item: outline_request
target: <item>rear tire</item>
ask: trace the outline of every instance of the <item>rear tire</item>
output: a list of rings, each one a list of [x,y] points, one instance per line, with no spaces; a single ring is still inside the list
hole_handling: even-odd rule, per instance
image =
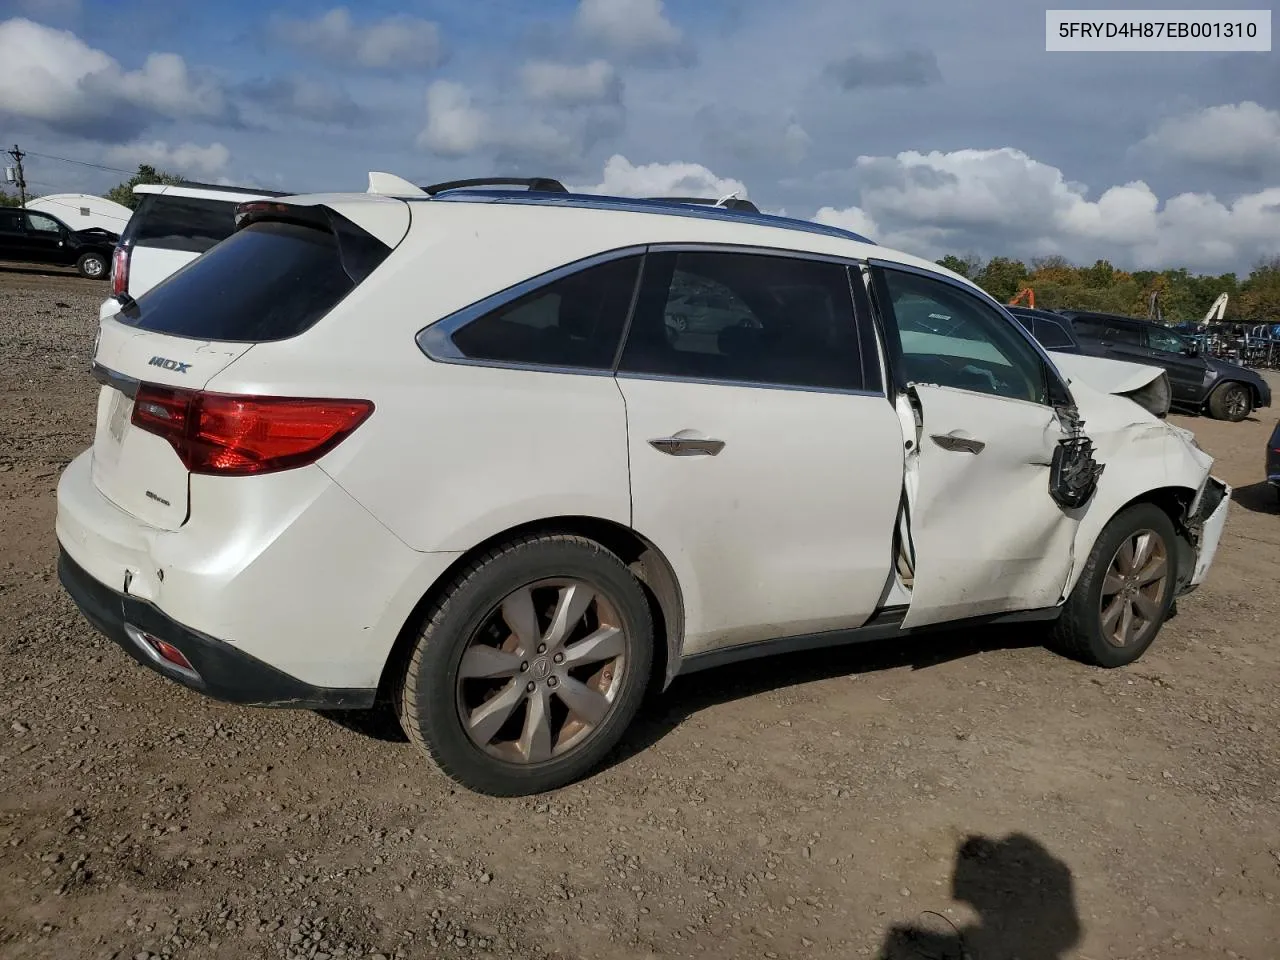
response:
[[[592,771],[617,744],[641,705],[652,669],[654,628],[644,589],[619,558],[595,542],[573,535],[526,537],[493,548],[462,570],[427,612],[394,702],[406,736],[438,769],[470,790],[494,796],[525,796],[563,787]]]
[[[1213,391],[1209,399],[1209,411],[1214,418],[1230,422],[1239,422],[1248,417],[1252,410],[1252,396],[1248,387],[1244,384],[1236,382],[1229,382],[1221,385]]]
[[[1050,645],[1065,655],[1089,664],[1107,668],[1126,666],[1139,659],[1154,640],[1173,606],[1176,579],[1178,540],[1172,521],[1158,506],[1143,503],[1122,510],[1105,526],[1088,558],[1081,575],[1052,631]]]
[[[77,269],[80,275],[86,279],[99,280],[106,279],[109,275],[109,265],[107,260],[102,254],[94,252],[82,254],[77,263]]]

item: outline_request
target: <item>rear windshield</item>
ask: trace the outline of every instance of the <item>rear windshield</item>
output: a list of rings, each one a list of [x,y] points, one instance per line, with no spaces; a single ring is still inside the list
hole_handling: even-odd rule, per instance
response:
[[[334,231],[290,223],[267,221],[251,223],[141,296],[117,315],[118,320],[144,330],[196,339],[241,342],[265,342],[290,338],[307,330],[340,301],[391,252],[388,247],[344,219],[333,214]]]
[[[141,247],[155,247],[193,253],[203,253],[233,233],[236,202],[225,200],[152,194],[145,194],[138,208],[131,218],[126,231],[125,241]]]

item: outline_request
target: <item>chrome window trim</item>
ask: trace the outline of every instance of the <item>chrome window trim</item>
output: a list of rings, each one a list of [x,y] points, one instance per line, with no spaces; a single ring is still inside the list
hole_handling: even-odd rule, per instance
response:
[[[689,383],[855,396],[887,397],[887,386],[882,375],[880,390],[813,387],[748,380],[731,380],[619,371],[618,367],[630,328],[640,286],[644,282],[645,263],[641,263],[618,348],[611,367],[572,367],[465,357],[452,341],[453,334],[463,326],[543,287],[588,269],[631,256],[664,253],[694,252],[756,255],[830,263],[850,270],[863,268],[867,260],[784,248],[743,244],[672,242],[623,247],[588,256],[519,282],[460,309],[422,328],[415,336],[415,342],[425,356],[435,362],[515,371]],[[860,354],[866,351],[860,334],[861,324],[871,319],[859,317],[855,299],[850,313]],[[864,356],[860,372],[865,384],[866,376]]]
[[[867,263],[873,267],[907,273],[940,282],[983,303],[996,309],[997,314],[1002,315],[1010,327],[1028,343],[1045,364],[1046,375],[1055,379],[1067,397],[1071,396],[1068,382],[1055,365],[1047,350],[1037,341],[1032,333],[1021,325],[1006,308],[981,288],[967,284],[933,271],[913,265],[877,258],[868,258]],[[1039,405],[1053,407],[1051,399]]]

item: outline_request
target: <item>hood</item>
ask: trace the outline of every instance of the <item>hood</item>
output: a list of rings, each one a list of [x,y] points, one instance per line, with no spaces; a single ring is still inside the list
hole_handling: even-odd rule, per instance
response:
[[[1081,354],[1050,351],[1050,356],[1074,394],[1078,393],[1078,385],[1083,384],[1099,392],[1127,398],[1156,417],[1162,417],[1169,411],[1172,395],[1167,372],[1161,367]]]
[[[1225,375],[1235,379],[1244,379],[1259,383],[1263,382],[1261,375],[1254,370],[1237,363],[1217,357],[1201,355],[1211,371],[1220,376]]]
[[[73,231],[74,236],[86,242],[96,242],[116,244],[119,240],[119,235],[100,227],[92,227]]]

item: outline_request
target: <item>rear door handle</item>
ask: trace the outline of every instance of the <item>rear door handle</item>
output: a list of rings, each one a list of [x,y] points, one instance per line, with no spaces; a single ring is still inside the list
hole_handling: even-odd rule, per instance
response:
[[[931,435],[931,439],[940,447],[951,452],[967,452],[975,455],[980,453],[985,447],[985,443],[979,440],[949,435]]]
[[[724,441],[717,439],[671,436],[648,440],[649,444],[658,451],[674,456],[700,456],[705,455],[716,456],[725,446]]]

